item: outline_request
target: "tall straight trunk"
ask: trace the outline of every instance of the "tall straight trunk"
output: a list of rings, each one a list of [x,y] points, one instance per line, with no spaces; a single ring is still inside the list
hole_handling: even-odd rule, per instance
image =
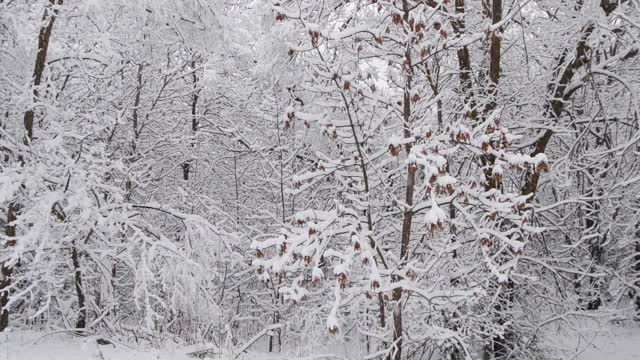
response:
[[[9,325],[9,309],[7,308],[10,294],[10,289],[12,278],[12,268],[3,263],[0,270],[1,271],[0,286],[0,304],[2,307],[0,317],[0,331],[4,331]],[[17,209],[15,204],[11,203],[9,206],[7,213],[7,221],[5,231],[6,236],[10,239],[7,244],[9,246],[15,246],[15,242],[16,230],[15,224],[11,224],[17,219]]]
[[[193,81],[193,91],[194,91],[192,100],[191,109],[191,129],[194,134],[196,133],[198,128],[197,107],[199,98],[198,83],[198,79],[196,69],[196,65],[197,65],[195,60],[193,60],[191,65],[193,69],[193,73],[192,77]]]
[[[144,66],[142,62],[138,65],[137,78],[137,84],[133,110],[132,117],[133,140],[132,145],[132,150],[135,152],[137,144],[137,140],[139,136],[139,109],[141,96],[142,84],[142,74]]]
[[[464,45],[457,50],[457,55],[459,72],[460,88],[464,98],[464,105],[469,109],[465,116],[471,119],[475,119],[477,115],[476,103],[473,94],[471,76],[472,72],[469,52],[467,45]],[[465,4],[464,0],[455,0],[455,7],[456,19],[452,21],[452,26],[457,36],[462,37],[464,34],[466,27],[464,19],[465,11]]]
[[[640,289],[640,229],[636,233],[636,237],[635,241],[634,250],[632,270],[634,271],[635,279],[633,285],[638,289]],[[635,301],[636,319],[640,320],[640,291],[636,290],[635,294]]]
[[[83,287],[82,282],[82,275],[80,267],[79,256],[76,245],[75,240],[72,243],[72,261],[74,269],[74,280],[76,292],[78,303],[78,317],[75,325],[76,329],[84,329],[86,326],[87,312],[85,304],[85,296]]]
[[[505,327],[504,332],[501,336],[493,336],[485,346],[485,359],[507,359],[515,342],[515,333],[507,324],[509,320],[507,313],[512,306],[514,298],[514,283],[510,278],[505,289],[496,289],[499,293],[494,303],[494,321]],[[483,109],[483,118],[487,119],[497,107],[498,84],[500,79],[501,63],[501,44],[502,28],[498,27],[492,31],[490,38],[489,59],[489,65],[487,89],[488,100]],[[496,159],[494,155],[487,155],[482,158],[485,176],[485,190],[500,189],[502,185],[500,178],[492,176],[494,163]],[[491,24],[495,25],[502,21],[502,0],[493,0],[490,5],[488,0],[484,0],[483,5],[483,14],[491,19]]]
[[[137,143],[139,136],[139,110],[141,98],[142,84],[142,75],[144,67],[142,62],[138,64],[137,73],[137,77],[136,91],[134,101],[134,105],[132,115],[132,130],[133,134],[131,142],[131,151],[130,153],[131,157],[130,161],[132,162],[135,161],[135,154],[137,150]],[[126,187],[126,201],[130,201],[133,188],[133,184],[128,174],[127,176]]]
[[[590,184],[593,177],[593,169],[588,169],[589,176],[587,181],[589,188],[585,194],[585,198],[589,199],[583,206],[585,209],[585,215],[583,236],[590,236],[588,249],[593,266],[597,267],[603,265],[604,259],[604,249],[602,245],[606,240],[600,233],[600,220],[599,216],[600,208],[598,197],[602,196],[602,192],[595,188],[598,184]],[[602,298],[600,294],[601,290],[601,280],[598,278],[589,277],[589,288],[587,291],[587,300],[586,310],[597,310],[602,304]]]
[[[601,233],[601,199],[604,194],[604,190],[599,184],[598,178],[604,182],[608,172],[592,167],[587,169],[588,176],[585,176],[586,184],[589,187],[585,196],[588,200],[582,206],[586,207],[585,216],[585,229],[584,234],[590,236],[589,243],[589,251],[593,266],[597,268],[604,265],[606,248],[602,245],[607,242],[607,236],[608,232]],[[587,310],[596,310],[602,305],[603,301],[601,294],[603,285],[603,279],[594,277],[590,277],[589,299],[587,306]],[[595,142],[595,148],[605,147],[609,151],[611,151],[611,144],[604,139],[605,135],[602,137],[598,137]],[[618,162],[612,157],[610,160],[614,165],[612,169],[616,169]],[[595,131],[600,132],[600,127],[596,126]]]
[[[471,77],[472,71],[470,57],[468,48],[465,44],[457,50],[457,55],[459,75],[459,85],[463,100],[464,116],[474,122],[478,116],[477,105],[474,96]],[[465,0],[455,0],[455,11],[456,17],[452,22],[452,26],[456,36],[460,37],[464,36],[466,27],[464,18],[466,10],[465,9]],[[452,242],[456,242],[456,227],[453,221],[456,217],[456,211],[455,206],[452,202],[449,207],[449,216],[451,220],[450,231]],[[465,354],[463,350],[460,346],[453,346],[447,355],[449,360],[461,360],[465,358]],[[453,259],[458,257],[457,250],[454,250],[452,254]],[[455,286],[458,281],[452,280],[451,284]],[[454,330],[457,330],[457,324],[452,324]],[[446,172],[450,172],[449,164]],[[458,314],[455,310],[454,316]]]
[[[43,21],[46,25],[40,29],[38,39],[38,49],[37,51],[33,74],[33,96],[35,101],[39,95],[37,87],[41,84],[43,74],[46,63],[46,58],[48,50],[50,38],[55,20],[58,13],[57,5],[62,5],[63,0],[49,0],[49,5],[46,6],[43,16]],[[25,144],[30,144],[33,139],[33,131],[34,113],[33,109],[30,109],[25,112],[23,122],[25,133]]]
[[[80,265],[80,257],[75,239],[71,243],[71,257],[73,266],[74,282],[78,304],[78,315],[75,326],[76,329],[84,329],[86,326],[87,313],[85,305],[85,294],[82,282],[82,275]],[[64,212],[57,202],[53,206],[51,212],[61,223],[65,222],[67,218]],[[93,231],[92,229],[87,236],[85,242],[89,239]]]
[[[198,127],[197,108],[199,98],[198,83],[198,79],[196,71],[196,60],[193,60],[191,64],[193,71],[192,80],[193,78],[193,95],[191,105],[191,130],[194,137],[191,147],[194,147],[195,143],[195,136],[197,132]],[[190,172],[192,160],[191,159],[186,161],[182,164],[183,174],[183,180],[188,181],[189,179]]]
[[[62,5],[63,0],[48,0],[42,18],[45,25],[39,29],[38,45],[34,67],[32,82],[33,87],[32,91],[34,102],[39,97],[38,87],[41,83],[46,63],[46,58],[53,27],[58,11],[57,6]],[[11,283],[13,272],[12,267],[3,263],[0,268],[1,275],[0,282],[0,304],[2,307],[0,317],[0,332],[4,331],[9,325],[9,310],[7,307],[9,300]],[[7,224],[5,230],[6,236],[12,239],[7,242],[7,246],[11,247],[15,245],[16,228],[14,222],[17,218],[17,214],[19,205],[15,203],[11,203],[7,210]],[[31,108],[24,112],[23,122],[24,132],[25,130],[24,143],[29,146],[33,140],[34,111]],[[19,162],[24,163],[24,157],[19,154]]]
[[[277,91],[274,96],[276,107],[276,115],[275,120],[277,140],[277,144],[279,151],[278,155],[279,167],[279,173],[280,177],[279,182],[281,220],[284,225],[286,218],[286,206],[284,175],[284,151],[282,147],[279,122],[280,116],[280,110]],[[274,348],[274,334],[269,336],[268,352],[273,352]],[[273,315],[273,324],[277,324],[280,320],[280,316],[278,310],[276,309]],[[281,342],[281,332],[279,328],[277,331],[278,341],[279,345]],[[278,297],[278,293],[276,293],[274,307],[277,307]]]
[[[502,28],[500,27],[491,32],[490,57],[489,80],[489,91],[490,101],[488,105],[489,107],[486,112],[494,110],[496,106],[496,102],[497,88],[500,76],[501,50],[501,44]],[[502,0],[493,0],[491,13],[492,23],[494,25],[502,21]]]
[[[405,209],[403,214],[403,218],[401,238],[400,259],[401,264],[409,261],[408,254],[409,246],[411,235],[411,228],[414,214],[413,203],[416,169],[415,164],[408,164],[406,169],[407,179],[405,190]],[[403,97],[403,118],[404,138],[411,138],[411,92],[413,76],[411,50],[411,39],[409,43],[405,45],[404,64],[405,79]],[[393,291],[393,299],[395,303],[393,313],[393,350],[394,360],[401,360],[402,356],[402,336],[403,332],[402,313],[402,304],[401,304],[403,289],[400,287],[395,287]],[[407,0],[402,0],[403,16],[403,21],[409,24],[409,18],[410,6]],[[410,142],[405,145],[405,150],[408,156],[412,147]],[[397,277],[393,280],[398,281]]]
[[[466,45],[457,50],[457,55],[459,71],[460,91],[463,96],[464,102],[464,106],[469,108],[469,112],[464,115],[474,121],[477,116],[476,106],[473,92],[471,78],[472,71],[471,67],[469,51]],[[455,0],[455,11],[457,18],[452,22],[453,28],[458,37],[463,37],[466,27],[464,17],[465,11],[465,0]],[[456,211],[453,202],[449,209],[449,215],[452,220],[456,218]],[[456,225],[452,222],[450,231],[455,242]],[[457,258],[457,251],[453,250],[453,257]]]

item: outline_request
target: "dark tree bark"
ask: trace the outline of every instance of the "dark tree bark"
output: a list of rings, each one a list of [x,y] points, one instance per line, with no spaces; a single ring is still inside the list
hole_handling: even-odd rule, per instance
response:
[[[459,71],[460,90],[464,98],[464,104],[469,107],[469,111],[465,115],[471,119],[476,119],[477,115],[476,104],[473,94],[471,76],[472,72],[469,52],[468,47],[465,45],[457,50],[457,55]],[[455,0],[455,11],[457,18],[452,21],[452,26],[457,36],[463,36],[466,28],[464,19],[465,9],[465,4],[464,0]]]
[[[488,88],[488,94],[490,99],[484,114],[487,114],[496,108],[496,102],[497,88],[500,76],[501,50],[501,45],[502,27],[499,27],[491,33],[490,56],[489,81]],[[498,24],[502,19],[502,0],[493,0],[491,12],[492,25]]]
[[[576,46],[573,57],[571,55],[570,50],[566,50],[559,58],[556,73],[554,77],[554,81],[548,84],[550,99],[545,110],[545,117],[558,121],[562,114],[565,104],[571,97],[575,91],[566,91],[577,71],[590,62],[588,40],[594,29],[594,24],[590,23],[582,28],[582,35]],[[522,190],[523,195],[535,194],[538,184],[540,174],[534,171],[527,171],[525,178],[525,184]],[[531,157],[544,152],[554,132],[548,128],[534,144],[534,150],[531,155]],[[619,6],[619,2],[610,0],[601,0],[600,6],[608,17]],[[530,198],[531,201],[534,195]]]
[[[142,84],[142,74],[144,66],[142,62],[138,65],[137,78],[137,85],[133,111],[132,116],[133,139],[132,144],[132,150],[135,152],[137,144],[137,140],[139,136],[139,109],[141,96]]]
[[[514,330],[506,325],[510,319],[508,313],[513,304],[514,299],[515,285],[510,278],[503,289],[496,289],[499,293],[493,306],[494,314],[494,321],[505,328],[502,336],[493,336],[485,347],[484,359],[507,359],[514,345],[516,338]],[[485,120],[497,107],[498,86],[501,72],[501,45],[502,27],[498,27],[492,31],[490,36],[489,63],[487,90],[488,100],[483,109],[482,116]],[[485,190],[502,189],[502,180],[498,177],[493,176],[493,169],[496,159],[494,155],[487,155],[482,157],[481,162],[483,166],[485,175]],[[483,13],[485,17],[489,18],[494,26],[502,21],[502,0],[484,0],[483,5]]]
[[[39,97],[38,87],[41,83],[44,70],[46,63],[46,58],[53,27],[58,11],[57,6],[63,5],[63,0],[48,0],[43,16],[43,22],[45,25],[40,29],[38,39],[38,45],[34,67],[32,83],[33,88],[32,92],[34,101]],[[2,307],[0,317],[0,332],[4,331],[9,325],[9,310],[7,307],[9,300],[11,283],[13,272],[11,266],[7,266],[3,263],[0,270],[2,275],[0,282],[0,304]],[[7,223],[4,234],[13,239],[7,242],[7,247],[15,246],[16,227],[11,223],[17,219],[18,204],[11,203],[7,210]],[[24,143],[29,146],[33,140],[33,133],[34,113],[33,109],[28,109],[25,113],[23,119],[23,125],[25,132]],[[19,162],[24,163],[24,157],[19,154]]]
[[[2,307],[0,317],[0,332],[5,330],[9,324],[9,309],[7,308],[9,300],[12,277],[12,268],[3,263],[1,269],[0,269],[2,277],[0,280],[0,304]],[[7,246],[15,246],[16,227],[13,223],[17,218],[17,209],[15,204],[10,204],[7,213],[7,221],[4,234],[12,240],[8,240]]]
[[[76,329],[84,329],[86,325],[87,313],[85,305],[85,295],[82,283],[82,275],[80,265],[80,259],[75,238],[71,243],[71,255],[74,272],[74,281],[78,303],[78,317],[75,326]],[[51,212],[61,223],[66,221],[66,215],[60,205],[56,202],[52,208]],[[91,235],[93,231],[90,231],[86,238],[85,243]]]
[[[137,80],[136,90],[132,115],[132,128],[133,136],[131,140],[130,161],[134,163],[137,149],[137,143],[139,135],[140,128],[139,127],[139,110],[141,98],[142,86],[142,74],[144,69],[144,65],[142,62],[138,64],[137,73]],[[128,202],[131,198],[133,188],[133,184],[129,176],[127,176],[126,187],[126,198]]]
[[[37,88],[41,83],[44,70],[46,63],[46,58],[53,26],[58,12],[57,6],[62,5],[63,0],[49,0],[49,5],[45,7],[45,10],[43,16],[43,21],[47,24],[39,30],[38,49],[37,51],[33,74],[33,91],[34,101],[36,100],[39,94]],[[30,144],[33,139],[33,131],[34,113],[33,109],[30,109],[25,112],[23,121],[25,132],[25,144]]]
[[[82,283],[82,275],[80,267],[79,257],[75,241],[72,241],[72,261],[74,269],[74,280],[78,303],[78,317],[76,321],[75,329],[84,329],[86,326],[87,312],[85,304],[85,296]]]
[[[407,167],[407,177],[405,191],[405,206],[403,218],[401,238],[400,259],[401,264],[408,261],[409,244],[411,237],[411,230],[414,212],[413,205],[416,169],[415,164],[409,164]],[[405,138],[411,137],[411,90],[413,77],[411,49],[411,44],[407,44],[404,56],[405,80],[403,98],[403,125]],[[403,331],[402,314],[402,297],[403,289],[397,286],[393,291],[394,308],[393,313],[393,348],[394,360],[402,360],[402,335]],[[403,21],[409,24],[409,18],[410,6],[406,0],[402,0],[403,16]],[[409,154],[412,147],[411,142],[404,145],[406,153]],[[401,280],[396,277],[394,281]]]
[[[191,64],[193,71],[193,95],[191,105],[191,130],[194,137],[195,137],[198,127],[197,108],[199,97],[198,83],[198,79],[196,71],[196,62],[194,59]],[[182,164],[183,174],[183,180],[188,181],[190,173],[192,159],[186,161]],[[193,147],[194,143],[192,142],[191,146]]]
[[[558,122],[565,110],[565,106],[579,87],[568,90],[573,79],[582,67],[588,66],[592,62],[588,41],[595,27],[594,23],[589,23],[582,28],[580,39],[574,50],[566,49],[558,59],[554,80],[547,85],[550,97],[544,112],[546,118]],[[525,172],[525,181],[522,191],[522,195],[530,195],[528,201],[533,202],[538,186],[540,173],[532,169]],[[546,129],[533,145],[534,149],[531,156],[544,153],[554,133],[553,129]],[[587,206],[587,216],[585,222],[585,226],[587,230],[597,231],[599,224],[593,213],[598,211],[598,205],[591,201]],[[604,250],[601,245],[603,241],[600,236],[592,240],[589,248],[590,254],[597,264],[602,264]],[[603,302],[598,292],[599,285],[590,279],[593,294],[586,307],[589,310],[597,310]],[[619,1],[601,0],[600,6],[608,17],[619,5]],[[574,284],[574,288],[579,292],[580,284],[577,280]],[[583,4],[577,3],[578,9]],[[591,193],[590,197],[597,194]]]
[[[638,289],[640,289],[640,230],[636,231],[636,236],[634,249],[635,253],[633,257],[633,264],[632,269],[635,273],[635,277],[634,286]],[[636,319],[640,321],[640,293],[636,290],[635,294],[635,299]]]

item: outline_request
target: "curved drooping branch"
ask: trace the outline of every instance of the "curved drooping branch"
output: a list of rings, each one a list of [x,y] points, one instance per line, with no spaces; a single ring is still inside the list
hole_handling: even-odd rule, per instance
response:
[[[595,24],[591,22],[582,28],[581,34],[580,38],[573,51],[573,56],[571,50],[565,50],[558,60],[557,69],[553,81],[547,85],[551,99],[546,105],[544,112],[545,117],[553,120],[557,122],[562,115],[565,105],[574,93],[569,87],[572,81],[579,70],[591,63],[592,59],[589,56],[590,49],[588,43],[589,38],[595,29]],[[534,195],[529,198],[531,202],[537,189],[540,174],[532,171],[527,171],[525,178],[525,183],[521,191],[523,195]],[[537,141],[533,145],[534,149],[531,156],[535,156],[544,153],[554,133],[554,129],[547,129]],[[600,5],[608,17],[616,10],[619,5],[619,1],[601,0]]]

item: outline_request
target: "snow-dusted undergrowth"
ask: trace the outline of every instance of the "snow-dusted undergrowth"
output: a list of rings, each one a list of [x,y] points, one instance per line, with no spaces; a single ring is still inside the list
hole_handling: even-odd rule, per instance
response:
[[[0,338],[0,360],[166,360],[177,360],[198,359],[190,354],[208,346],[181,346],[167,341],[161,350],[133,344],[115,343],[100,346],[97,342],[98,337],[78,337],[59,332],[53,333],[17,330],[2,334]],[[633,323],[626,323],[621,325],[614,325],[582,338],[565,339],[565,344],[570,343],[581,349],[572,355],[568,355],[563,359],[588,360],[640,360],[640,326]],[[290,355],[286,351],[280,354],[273,353],[249,352],[242,354],[225,353],[221,355],[210,355],[206,357],[214,359],[289,360],[333,359],[358,360],[349,350],[349,344],[340,344],[320,351],[313,351],[305,356]]]

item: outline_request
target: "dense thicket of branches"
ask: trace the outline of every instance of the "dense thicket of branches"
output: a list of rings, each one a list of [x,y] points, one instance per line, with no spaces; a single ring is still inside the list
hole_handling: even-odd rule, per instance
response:
[[[161,1],[0,1],[0,207],[1,221],[0,331],[9,327],[54,328],[159,344],[167,338],[188,343],[211,342],[219,350],[239,354],[248,348],[304,355],[320,350],[309,346],[349,342],[355,359],[545,359],[573,349],[559,341],[576,335],[584,318],[606,321],[640,318],[640,128],[636,95],[640,90],[640,3],[635,0],[286,0],[277,2],[205,0]]]

